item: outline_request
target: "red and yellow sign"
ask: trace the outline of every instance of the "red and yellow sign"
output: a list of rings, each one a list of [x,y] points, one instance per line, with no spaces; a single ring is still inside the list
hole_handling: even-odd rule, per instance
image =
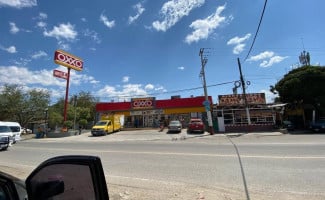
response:
[[[81,71],[83,68],[83,63],[82,59],[75,56],[62,50],[56,50],[54,56],[54,62],[57,64],[59,64],[68,68],[71,68],[77,70],[77,71]]]
[[[68,76],[68,73],[57,70],[53,70],[53,76],[56,77],[61,78],[67,80]]]
[[[219,105],[222,106],[228,106],[243,105],[245,104],[244,95],[240,94],[236,94],[238,95],[219,95]],[[247,103],[256,105],[257,104],[266,104],[265,95],[264,93],[249,93],[251,94],[246,94]]]
[[[155,98],[153,97],[149,97],[147,98],[135,98],[131,99],[131,108],[134,109],[151,109],[155,107]]]

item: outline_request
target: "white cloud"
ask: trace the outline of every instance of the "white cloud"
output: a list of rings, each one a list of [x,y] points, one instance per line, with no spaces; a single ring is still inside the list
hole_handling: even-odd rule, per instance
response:
[[[145,86],[145,90],[153,90],[154,89],[154,85],[150,84],[148,84]]]
[[[185,68],[186,67],[181,66],[179,67],[178,68],[178,69],[183,71]]]
[[[275,55],[275,53],[271,51],[265,51],[257,55],[253,56],[252,56],[247,60],[250,61],[262,61],[259,66],[262,67],[269,67],[277,63],[279,63],[283,61],[285,59],[289,57],[287,56],[281,56]]]
[[[29,71],[29,69],[24,67],[10,66],[0,66],[0,74],[1,78],[0,83],[3,84],[15,84],[19,83],[23,85],[35,84],[39,84],[43,86],[51,86],[49,85],[63,87],[65,86],[65,82],[60,81],[57,79],[53,77],[53,72],[48,70],[33,71]],[[10,73],[7,72],[10,71]]]
[[[259,92],[264,93],[265,93],[266,103],[274,103],[275,98],[278,97],[278,94],[274,94],[268,90],[262,90]]]
[[[122,78],[122,82],[126,83],[129,82],[130,77],[129,76],[125,76]]]
[[[71,49],[70,45],[63,41],[59,41],[58,44],[59,49],[66,50],[67,51],[71,50]]]
[[[37,59],[43,57],[47,57],[48,55],[46,52],[42,51],[37,51],[39,52],[35,52],[31,57],[34,59]]]
[[[153,90],[157,91],[166,92],[168,91],[162,86],[158,86],[160,85],[154,87],[156,88]]]
[[[82,16],[81,21],[86,22],[87,22],[87,19],[83,17]]]
[[[274,56],[275,53],[271,51],[265,51],[257,55],[253,56],[252,56],[248,59],[246,60],[251,61],[257,61],[270,58],[273,56]]]
[[[46,13],[40,12],[38,16],[33,19],[39,20],[37,23],[37,27],[43,28],[47,26],[47,23],[43,21],[46,20],[48,16],[47,15]]]
[[[238,44],[234,47],[233,52],[235,54],[239,54],[243,51],[245,46],[247,45],[245,44]]]
[[[15,46],[11,46],[7,48],[4,47],[0,45],[0,49],[1,49],[8,52],[9,53],[17,53],[16,47]]]
[[[145,8],[141,5],[143,4],[139,3],[133,6],[133,7],[136,11],[136,15],[134,16],[129,16],[128,23],[131,24],[140,17],[145,10]]]
[[[47,23],[42,21],[41,21],[37,23],[37,26],[41,28],[43,28],[47,26]]]
[[[47,14],[42,12],[40,12],[39,15],[39,19],[44,20],[42,19],[47,19]]]
[[[226,21],[226,17],[222,16],[221,17],[221,13],[225,8],[225,6],[220,6],[215,10],[217,11],[213,14],[204,19],[200,19],[195,21],[191,23],[190,28],[194,29],[194,31],[190,34],[186,36],[185,41],[186,43],[190,44],[193,42],[197,42],[202,39],[207,39],[210,34],[213,33],[214,30],[221,25],[221,23]]]
[[[260,65],[262,67],[269,67],[273,65],[274,64],[282,62],[284,59],[288,58],[286,55],[285,57],[279,56],[273,56],[275,57],[271,57],[268,61],[264,60]]]
[[[9,22],[10,28],[10,33],[15,34],[19,32],[20,30],[16,25],[14,22]]]
[[[99,37],[97,32],[92,30],[87,29],[83,31],[83,35],[87,37],[89,37],[95,42],[99,44],[101,43],[101,39]]]
[[[10,61],[14,64],[20,66],[25,66],[33,60],[26,58],[18,58],[18,60],[16,60]]]
[[[53,70],[45,70],[47,69],[33,71],[25,67],[9,66],[0,66],[0,85],[9,84],[16,84],[18,83],[26,88],[34,89],[37,88],[46,90],[50,90],[52,98],[62,97],[64,93],[64,89],[66,86],[66,81],[63,79],[57,78],[53,76]],[[94,77],[78,72],[71,70],[71,75],[70,79],[71,81],[71,85],[76,85],[80,86],[82,84],[87,84],[87,85],[91,84],[95,85],[99,83]],[[60,66],[56,68],[61,71],[67,71],[67,67]],[[57,86],[60,89],[56,89]],[[7,72],[10,71],[10,73]]]
[[[126,85],[114,87],[109,85],[104,86],[104,87],[96,92],[95,95],[105,99],[109,99],[116,98],[120,100],[128,100],[133,97],[146,96],[151,95],[147,92],[149,91],[153,91],[157,92],[161,91],[162,92],[166,92],[166,90],[161,86],[156,86],[152,84],[148,84],[144,86],[141,84],[124,84]]]
[[[160,11],[160,13],[163,17],[163,21],[155,21],[152,23],[152,27],[156,30],[165,32],[166,31],[173,26],[181,19],[185,16],[188,16],[189,14],[192,10],[201,6],[205,3],[205,0],[170,0],[164,4]]]
[[[69,40],[74,40],[78,34],[77,31],[75,31],[74,25],[72,25],[69,23],[65,24],[63,23],[58,26],[54,26],[52,30],[50,31],[45,31],[43,32],[44,36],[50,37],[54,37],[58,40],[64,39]]]
[[[22,85],[30,85],[49,86],[66,87],[66,81],[62,79],[57,78],[53,76],[53,70],[47,70],[45,69],[32,71],[25,67],[9,66],[0,66],[0,84],[14,84],[18,83]],[[99,82],[94,77],[78,72],[71,70],[71,74],[70,78],[71,82],[71,85],[92,84],[98,84]],[[56,69],[62,71],[67,71],[67,67],[60,66]],[[7,72],[10,71],[10,73]]]
[[[100,21],[104,23],[104,25],[108,27],[109,28],[113,28],[115,25],[115,21],[114,20],[110,21],[108,19],[105,15],[101,14],[100,17]]]
[[[29,7],[37,6],[37,1],[35,0],[0,0],[0,7],[12,7],[20,9],[20,8]]]
[[[104,97],[114,97],[129,98],[132,96],[146,96],[147,94],[147,93],[144,88],[143,89],[141,84],[127,84],[122,86],[122,90],[118,91],[117,91],[116,87],[111,86],[107,85],[105,86],[96,93],[97,96]]]
[[[233,49],[233,53],[235,54],[239,54],[243,51],[245,46],[246,46],[246,44],[242,44],[250,38],[251,34],[249,33],[244,36],[245,37],[240,37],[236,36],[236,37],[230,39],[227,43],[227,45],[235,45]]]

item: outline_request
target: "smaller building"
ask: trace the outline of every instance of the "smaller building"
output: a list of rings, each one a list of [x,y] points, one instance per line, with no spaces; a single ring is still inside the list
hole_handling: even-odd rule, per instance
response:
[[[219,102],[214,109],[214,116],[217,116],[218,119],[219,131],[224,132],[230,132],[257,131],[265,131],[273,129],[276,122],[276,115],[275,111],[266,104],[265,95],[264,93],[251,93],[246,95],[248,109],[250,117],[251,124],[249,126],[248,121],[245,100],[244,95],[240,94],[220,95],[218,96]]]
[[[179,97],[181,96],[172,96],[170,99],[158,100],[154,97],[137,98],[133,98],[128,102],[102,102],[96,104],[97,119],[100,119],[102,115],[115,114],[119,114],[124,115],[124,127],[133,127],[137,128],[144,127],[159,127],[161,123],[167,123],[171,120],[179,120],[182,122],[184,127],[186,127],[191,117],[192,118],[199,118],[206,119],[205,108],[203,104],[205,101],[205,97],[203,96],[184,98]],[[209,96],[208,98],[210,103],[212,108],[212,98]]]

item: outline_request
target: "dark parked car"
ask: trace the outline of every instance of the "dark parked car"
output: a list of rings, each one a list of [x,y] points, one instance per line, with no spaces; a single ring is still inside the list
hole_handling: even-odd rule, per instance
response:
[[[323,120],[319,120],[314,123],[313,122],[310,126],[310,129],[314,132],[325,132],[325,119],[321,119]]]
[[[283,121],[283,128],[287,129],[288,130],[294,130],[294,124],[290,121],[287,120]]]
[[[205,129],[205,127],[203,121],[200,119],[191,119],[188,126],[188,131],[189,133],[194,132],[199,132],[204,133]]]
[[[181,122],[177,120],[173,120],[172,122],[171,120],[168,126],[168,132],[181,132],[182,128],[182,126]]]

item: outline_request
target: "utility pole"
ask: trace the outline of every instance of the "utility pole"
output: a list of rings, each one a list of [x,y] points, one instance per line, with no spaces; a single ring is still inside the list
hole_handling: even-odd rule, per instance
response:
[[[240,60],[241,59],[237,58],[240,74],[240,78],[243,94],[246,110],[246,115],[248,122],[249,126],[251,123],[249,110],[246,94],[246,88],[245,81],[243,77],[242,72]]]
[[[199,52],[199,55],[201,59],[201,68],[200,77],[202,77],[203,81],[203,86],[204,90],[205,100],[203,103],[203,104],[205,107],[207,114],[208,120],[208,124],[211,136],[212,135],[214,134],[212,118],[211,111],[211,106],[212,102],[210,102],[208,98],[206,82],[205,73],[205,69],[204,69],[206,64],[208,60],[205,56],[204,58],[204,48],[201,48]]]

